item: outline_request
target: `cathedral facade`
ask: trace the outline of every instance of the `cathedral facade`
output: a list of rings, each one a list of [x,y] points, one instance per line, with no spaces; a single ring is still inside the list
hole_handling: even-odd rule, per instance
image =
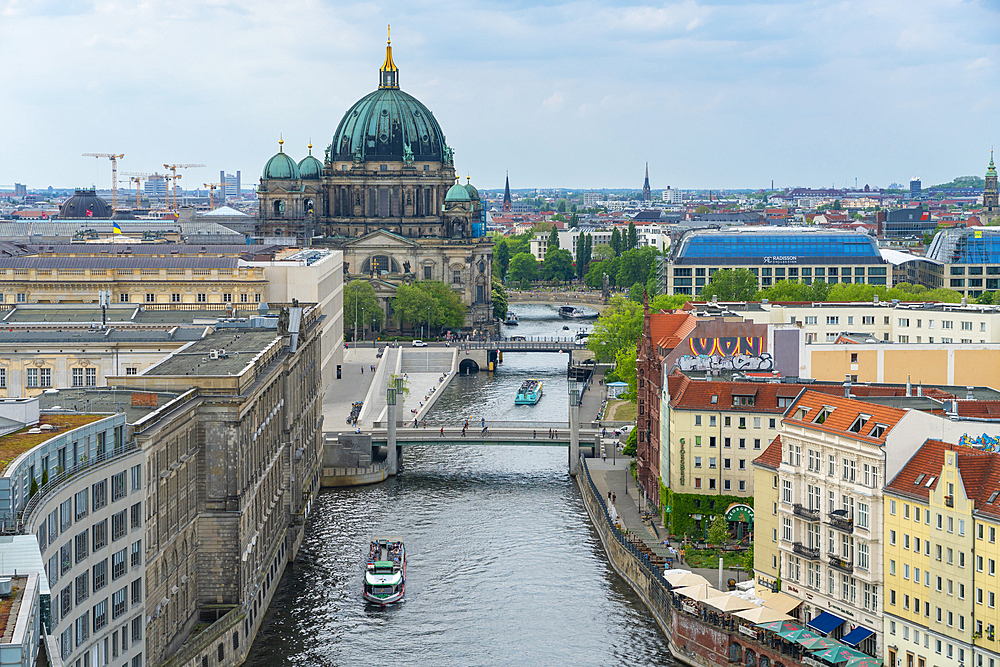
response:
[[[422,280],[442,280],[460,294],[467,308],[466,327],[479,328],[493,323],[491,288],[493,241],[486,235],[484,206],[475,187],[458,182],[453,152],[432,112],[418,100],[400,89],[398,68],[393,64],[391,44],[387,45],[378,88],[355,103],[343,116],[321,161],[310,153],[299,163],[286,154],[279,140],[279,152],[266,163],[258,189],[260,207],[258,235],[269,237],[295,237],[301,245],[328,245],[344,251],[345,280],[364,278],[370,280],[385,309],[388,323],[392,321],[391,300],[397,285]]]

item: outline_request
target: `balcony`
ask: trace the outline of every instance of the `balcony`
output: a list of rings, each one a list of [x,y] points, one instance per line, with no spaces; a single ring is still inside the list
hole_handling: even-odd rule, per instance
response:
[[[830,566],[838,570],[848,573],[853,573],[854,566],[852,562],[833,554],[828,554],[828,558]]]
[[[853,521],[853,515],[848,514],[847,510],[836,510],[828,514],[829,520],[828,524],[837,529],[847,533],[853,533],[854,526]]]
[[[793,545],[793,552],[809,560],[820,560],[820,548],[811,548],[796,541]]]
[[[819,509],[809,509],[800,504],[795,504],[793,507],[793,513],[797,516],[812,522],[818,522],[821,518],[821,513]]]
[[[950,508],[955,506],[954,505],[954,496],[950,495],[946,495],[944,498],[946,506]]]

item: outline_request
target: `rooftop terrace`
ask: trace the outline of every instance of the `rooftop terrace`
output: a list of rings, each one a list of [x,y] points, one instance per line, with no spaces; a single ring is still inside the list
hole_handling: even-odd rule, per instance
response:
[[[81,414],[65,415],[43,414],[36,425],[25,427],[13,433],[0,437],[0,469],[4,468],[12,461],[23,453],[53,437],[59,433],[85,425],[106,417],[108,415]]]

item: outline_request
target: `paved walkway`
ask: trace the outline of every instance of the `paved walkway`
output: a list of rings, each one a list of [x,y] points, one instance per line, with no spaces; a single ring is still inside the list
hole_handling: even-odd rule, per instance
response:
[[[609,445],[613,441],[609,438],[604,441],[609,444],[607,462],[599,458],[587,459],[587,465],[594,483],[606,502],[609,490],[616,495],[615,507],[622,522],[630,534],[641,539],[652,551],[666,555],[664,542],[668,534],[658,516],[654,516],[653,520],[648,524],[643,523],[640,513],[641,500],[635,481],[628,473],[628,465],[633,459],[629,457],[623,457],[619,452],[612,456],[613,448]],[[724,590],[728,579],[733,578],[740,582],[748,578],[743,572],[729,569],[723,569],[723,579],[720,586],[717,568],[691,568],[681,561],[673,562],[673,567],[687,569],[704,576],[713,587]],[[681,544],[674,542],[670,544],[680,550]]]
[[[334,378],[326,389],[323,406],[324,423],[323,430],[331,432],[346,432],[354,429],[347,425],[346,421],[351,412],[352,402],[364,400],[374,375],[370,370],[371,365],[382,360],[376,359],[377,349],[369,348],[356,348],[352,346],[345,351],[341,380]]]

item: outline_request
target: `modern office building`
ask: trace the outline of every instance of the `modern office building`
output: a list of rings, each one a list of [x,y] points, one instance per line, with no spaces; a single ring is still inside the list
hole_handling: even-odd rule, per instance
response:
[[[829,283],[855,283],[889,286],[889,266],[880,254],[875,239],[860,232],[807,228],[761,228],[734,227],[721,229],[693,229],[685,232],[671,248],[667,277],[666,294],[699,294],[714,273],[720,269],[745,268],[757,276],[760,287],[766,288],[781,280],[800,280],[809,285],[814,280],[823,280]]]
[[[941,263],[944,276],[944,287],[957,291],[968,297],[980,297],[984,291],[994,291],[1000,289],[1000,227],[977,227],[944,229],[936,235],[927,252],[927,258]]]
[[[914,198],[918,197],[922,194],[921,179],[918,177],[913,177],[909,183],[910,196]]]
[[[883,237],[892,239],[911,238],[921,239],[924,234],[933,234],[938,222],[932,219],[929,210],[920,207],[891,210],[886,213],[886,218],[883,224]]]

